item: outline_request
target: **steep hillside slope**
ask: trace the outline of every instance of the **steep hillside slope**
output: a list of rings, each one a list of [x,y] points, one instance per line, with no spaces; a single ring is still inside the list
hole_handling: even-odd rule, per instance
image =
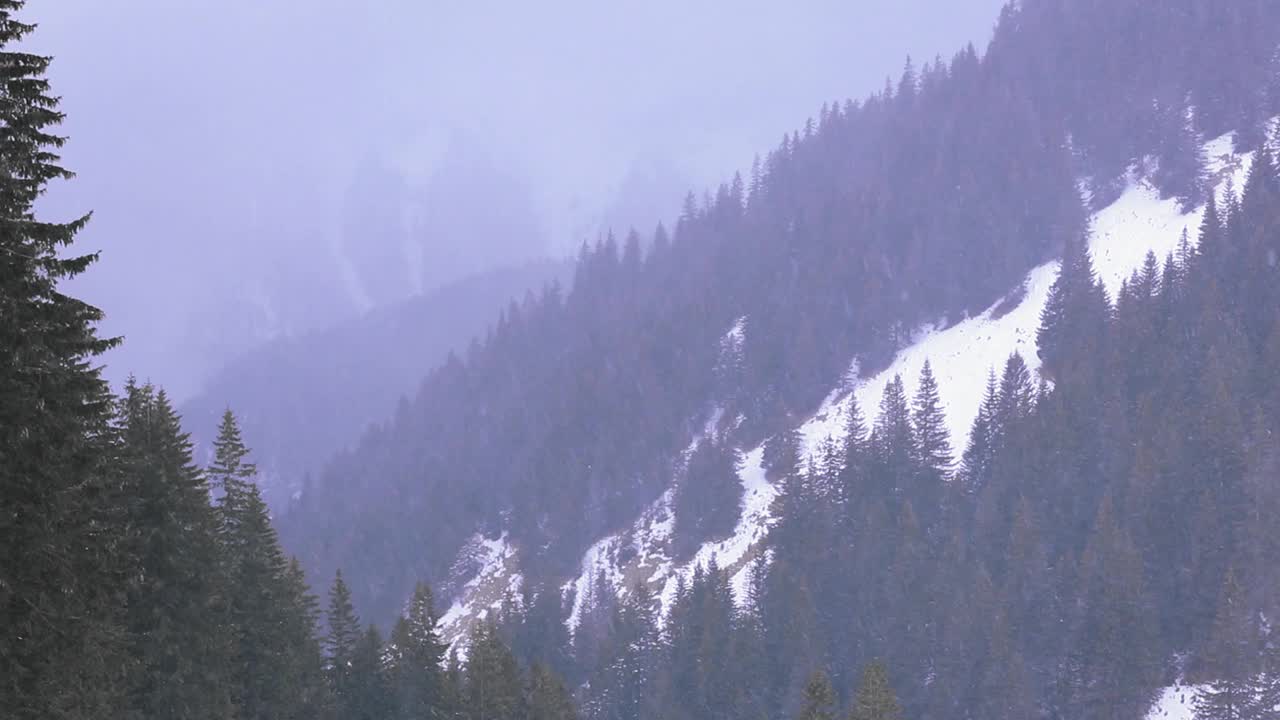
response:
[[[518,551],[530,588],[576,576],[590,546],[629,527],[646,508],[659,508],[686,451],[717,407],[723,412],[714,446],[752,448],[818,409],[855,359],[864,377],[873,377],[913,341],[912,327],[977,329],[981,313],[1082,234],[1088,214],[1078,189],[1083,181],[1090,207],[1108,206],[1124,191],[1134,161],[1151,157],[1149,201],[1197,203],[1207,185],[1200,136],[1239,127],[1252,137],[1280,100],[1263,89],[1280,8],[1266,2],[1242,2],[1207,18],[1194,2],[1074,4],[1043,0],[1010,6],[985,56],[967,48],[950,61],[907,67],[900,82],[865,101],[832,105],[760,162],[746,178],[730,181],[700,202],[692,195],[673,233],[604,239],[581,254],[569,294],[546,293],[503,316],[491,340],[434,373],[394,420],[330,463],[284,527],[284,535],[320,577],[348,567],[357,599],[376,618],[396,611],[416,578],[446,583],[458,549],[474,536],[505,537]],[[725,355],[722,337],[742,316],[747,318],[741,347]],[[1214,84],[1226,67],[1258,82]],[[1160,32],[1128,33],[1135,22],[1148,22]],[[1215,53],[1212,64],[1198,57],[1208,47]],[[1037,293],[1048,277],[1032,276]]]
[[[1035,340],[1050,291],[1059,273],[1059,262],[1053,261],[1032,269],[1020,284],[983,313],[940,329],[927,324],[916,330],[912,343],[898,352],[885,370],[861,376],[857,360],[815,413],[796,428],[803,441],[802,455],[821,459],[823,442],[845,444],[850,403],[855,400],[868,424],[874,424],[885,388],[895,376],[902,378],[910,395],[915,396],[924,362],[934,367],[951,448],[965,449],[987,387],[987,374],[999,372],[1011,354],[1018,353],[1034,375],[1041,364]],[[738,603],[746,604],[749,575],[766,560],[767,535],[776,518],[779,487],[767,478],[763,465],[764,445],[742,448],[738,475],[742,485],[741,518],[729,536],[704,543],[691,558],[677,558],[672,551],[672,496],[681,474],[678,467],[670,487],[623,531],[598,540],[584,553],[578,575],[563,586],[568,627],[574,630],[593,601],[607,607],[642,583],[658,596],[658,618],[665,618],[680,582],[689,583],[696,568],[714,562],[729,575]],[[1163,258],[1175,251],[1184,231],[1196,238],[1204,215],[1204,206],[1185,210],[1177,200],[1164,197],[1135,167],[1121,196],[1090,218],[1089,251],[1100,279],[1111,296],[1117,297],[1124,282],[1142,267],[1149,252]],[[445,638],[457,639],[505,598],[501,591],[519,587],[518,566],[507,562],[509,555],[501,552],[465,580],[451,610],[440,621]],[[1234,153],[1233,135],[1224,135],[1203,146],[1211,185],[1224,203],[1229,188],[1243,188],[1251,166],[1253,153]],[[698,443],[741,422],[716,409],[684,454],[685,460]],[[734,325],[737,332],[750,332],[750,317]],[[606,590],[614,597],[599,597]]]

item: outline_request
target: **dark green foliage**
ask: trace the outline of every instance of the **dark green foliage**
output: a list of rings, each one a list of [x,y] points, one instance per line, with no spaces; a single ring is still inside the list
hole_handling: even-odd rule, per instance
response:
[[[804,441],[794,427],[774,435],[767,439],[764,444],[762,463],[767,475],[775,480],[790,477],[803,468],[807,458],[803,456]]]
[[[836,720],[836,698],[829,679],[824,671],[816,670],[810,677],[804,691],[803,701],[800,710],[795,716],[796,720]]]
[[[1260,643],[1264,638],[1255,613],[1249,607],[1233,570],[1228,569],[1218,602],[1218,609],[1203,656],[1203,676],[1212,681],[1212,685],[1198,694],[1196,702],[1196,716],[1205,720],[1242,720],[1265,717],[1273,712],[1274,704],[1267,708],[1261,707],[1256,692],[1255,678],[1261,669],[1259,661]]]
[[[447,691],[444,664],[447,648],[439,637],[437,630],[438,616],[434,606],[434,595],[426,584],[419,582],[409,603],[408,613],[397,619],[390,637],[391,648],[389,670],[398,716],[405,719],[430,717],[431,709],[444,707],[451,693]]]
[[[70,248],[89,215],[60,224],[36,217],[34,205],[52,181],[73,177],[60,164],[58,153],[65,139],[53,133],[64,118],[45,75],[51,58],[28,54],[17,47],[34,27],[16,17],[24,2],[4,0],[0,5],[0,163],[5,169],[0,183],[0,398],[0,604],[0,705],[10,717],[27,719],[94,718],[116,715],[126,685],[127,657],[123,626],[125,575],[132,570],[132,533],[124,510],[129,484],[115,463],[115,432],[111,425],[112,400],[97,368],[98,357],[118,341],[98,337],[95,328],[102,312],[63,292],[63,282],[89,268],[97,254],[75,254]]]
[[[737,473],[738,459],[736,450],[727,443],[711,437],[699,443],[690,454],[685,472],[676,486],[671,507],[674,514],[673,553],[678,557],[686,557],[707,541],[724,537],[731,533],[740,516],[741,484]]]
[[[849,720],[901,720],[902,714],[895,694],[889,683],[888,675],[884,664],[877,660],[870,663],[864,668],[861,680],[854,696],[849,716]]]
[[[1218,234],[1234,226],[1239,244],[1273,231],[1280,197],[1255,178],[1250,193],[1228,204],[1203,253],[1187,244],[1163,267],[1151,256],[1129,282],[1112,312],[1082,257],[1055,313],[1045,313],[1046,336],[1079,337],[1045,358],[1055,372],[1054,387],[1038,387],[1020,354],[1011,356],[998,376],[992,374],[958,482],[941,487],[932,513],[921,512],[925,475],[916,416],[899,379],[889,383],[869,443],[847,442],[855,462],[844,462],[832,495],[828,467],[841,467],[840,453],[817,460],[781,484],[767,570],[753,587],[754,612],[737,614],[735,648],[768,647],[764,654],[731,656],[721,673],[750,678],[765,691],[747,705],[773,717],[799,713],[811,668],[828,667],[840,686],[853,685],[849,670],[878,655],[902,682],[900,699],[909,716],[1062,717],[1140,718],[1180,655],[1199,681],[1275,694],[1273,676],[1259,671],[1277,651],[1258,619],[1275,615],[1274,517],[1280,502],[1275,473],[1280,444],[1270,430],[1275,333],[1240,330],[1255,303],[1224,303],[1223,277],[1232,292],[1276,271],[1238,252],[1218,268],[1209,262]],[[1236,625],[1254,625],[1236,635],[1252,642],[1239,665],[1220,662],[1219,591],[1231,566],[1242,587]],[[683,648],[689,588],[683,588],[672,613],[672,686],[697,699],[698,653]],[[1264,314],[1274,326],[1280,303],[1269,299]],[[659,710],[700,705],[665,699]]]
[[[344,720],[390,720],[395,717],[394,699],[382,658],[384,649],[382,636],[376,626],[370,625],[359,637],[352,651],[345,693],[334,692],[335,715]]]
[[[1069,240],[1065,245],[1060,272],[1052,287],[1041,318],[1041,325],[1037,335],[1037,345],[1045,373],[1050,377],[1064,381],[1071,380],[1091,381],[1093,378],[1077,378],[1073,375],[1080,367],[1093,367],[1088,359],[1098,356],[1102,349],[1100,344],[1104,338],[1109,309],[1105,291],[1096,277],[1084,238],[1078,237]]]
[[[913,470],[921,455],[918,441],[912,423],[910,404],[901,376],[896,376],[886,385],[880,404],[880,411],[871,435],[870,443],[875,468],[892,495],[898,496],[906,492],[912,482]]]
[[[329,592],[329,603],[327,615],[328,633],[324,639],[324,646],[327,656],[326,667],[329,685],[338,709],[348,707],[352,702],[354,659],[357,648],[362,639],[360,622],[352,604],[350,593],[339,570]]]
[[[928,476],[927,481],[940,482],[949,475],[953,461],[949,435],[946,426],[946,420],[938,393],[938,387],[930,364],[927,359],[923,366],[911,418],[919,455],[919,463]]]
[[[127,623],[132,674],[129,686],[130,717],[224,718],[233,712],[228,683],[232,631],[225,593],[227,588],[218,545],[218,526],[202,472],[192,463],[190,443],[164,392],[130,382],[121,405],[119,422],[123,437],[123,465],[133,491],[130,525],[136,529],[134,553],[140,565],[129,587]]]
[[[655,606],[652,595],[644,585],[640,584],[630,590],[613,608],[609,635],[595,668],[589,668],[589,712],[592,717],[634,720],[644,717],[652,707],[658,669],[663,654],[655,618]]]
[[[998,442],[998,405],[999,397],[994,369],[989,373],[985,392],[979,410],[969,434],[968,444],[962,456],[958,476],[961,487],[965,492],[972,494],[980,490],[990,477],[993,460]]]
[[[319,644],[315,636],[316,608],[297,563],[288,561],[281,549],[267,509],[254,480],[257,471],[247,459],[249,450],[242,443],[234,416],[228,411],[223,420],[209,474],[222,491],[217,509],[221,520],[223,562],[235,642],[232,663],[232,693],[242,718],[304,717],[324,706],[326,702]]]
[[[577,720],[578,715],[571,697],[562,680],[558,677],[544,664],[536,662],[530,666],[527,692],[528,698],[526,717],[530,720]]]
[[[467,662],[463,695],[465,716],[471,720],[518,720],[525,717],[527,710],[526,698],[519,667],[509,648],[499,639],[495,625],[485,623],[473,632]]]

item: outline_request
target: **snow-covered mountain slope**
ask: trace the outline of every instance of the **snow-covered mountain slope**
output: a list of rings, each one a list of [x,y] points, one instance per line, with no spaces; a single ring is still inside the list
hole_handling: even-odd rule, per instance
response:
[[[953,450],[963,450],[980,405],[988,372],[993,369],[998,373],[1011,353],[1018,352],[1034,374],[1040,367],[1035,340],[1041,313],[1060,268],[1056,260],[1033,269],[1007,299],[1020,299],[1011,310],[1003,299],[981,314],[945,328],[929,326],[919,329],[912,344],[898,353],[888,368],[868,378],[858,378],[856,364],[850,371],[849,383],[867,422],[874,422],[885,386],[896,375],[901,375],[908,393],[915,394],[924,361],[930,360],[947,418]],[[1131,176],[1127,190],[1112,204],[1091,217],[1090,252],[1096,272],[1113,300],[1125,279],[1141,266],[1149,250],[1161,260],[1176,248],[1185,228],[1194,240],[1203,217],[1203,207],[1184,214],[1175,199],[1162,199],[1156,189],[1142,178]],[[1251,162],[1251,154],[1234,155],[1231,135],[1219,137],[1205,146],[1211,178],[1220,194],[1230,186],[1242,188]],[[850,396],[847,391],[834,393],[802,430],[810,451],[826,437],[841,438]]]
[[[1163,688],[1146,716],[1146,720],[1195,720],[1195,701],[1203,686],[1177,684]]]
[[[1212,684],[1191,685],[1179,683],[1162,688],[1144,720],[1196,720],[1196,703],[1199,696],[1202,692],[1214,689]],[[1279,706],[1273,710],[1280,710]]]
[[[1034,338],[1050,289],[1060,270],[1057,260],[1032,269],[1019,287],[981,314],[947,327],[926,326],[918,329],[911,344],[897,353],[888,367],[874,375],[862,376],[855,361],[844,379],[800,429],[807,451],[813,453],[824,439],[842,440],[851,397],[856,399],[868,422],[874,422],[885,386],[896,374],[901,376],[909,393],[915,393],[923,363],[930,360],[939,388],[955,453],[966,447],[968,433],[979,408],[990,370],[999,370],[1011,353],[1018,352],[1034,373],[1040,366]],[[657,594],[665,618],[680,580],[714,559],[721,570],[729,572],[737,601],[745,602],[750,569],[768,560],[764,541],[774,521],[773,506],[779,489],[766,478],[762,465],[763,446],[744,449],[738,473],[743,489],[741,518],[730,536],[704,544],[692,558],[678,563],[671,557],[671,489],[656,501],[628,527],[595,543],[583,556],[579,574],[564,584],[563,591],[571,610],[566,624],[574,631],[601,578],[619,596],[642,581]],[[1194,240],[1203,216],[1203,208],[1184,213],[1175,199],[1162,199],[1156,189],[1135,172],[1124,194],[1092,217],[1089,249],[1097,272],[1111,297],[1152,251],[1161,259],[1176,248],[1185,229]],[[503,586],[505,560],[478,572],[483,579],[463,587],[463,595],[441,622],[447,637],[457,637],[476,614],[486,612],[494,596],[472,599],[483,585]],[[1234,153],[1232,136],[1216,138],[1205,146],[1212,183],[1220,195],[1230,187],[1243,188],[1252,155]],[[711,414],[702,435],[713,433],[724,420],[718,410]],[[740,340],[744,325],[740,320],[726,335],[726,341]],[[691,442],[686,457],[703,438]]]
[[[457,641],[464,638],[475,622],[484,621],[491,611],[497,611],[507,603],[520,603],[523,577],[519,571],[518,554],[504,534],[494,540],[477,534],[463,547],[454,566],[454,574],[461,583],[454,600],[439,622],[443,639],[461,650],[466,650]]]

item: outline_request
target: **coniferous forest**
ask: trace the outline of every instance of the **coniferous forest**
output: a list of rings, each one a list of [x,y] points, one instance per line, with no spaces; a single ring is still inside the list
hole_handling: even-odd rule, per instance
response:
[[[420,390],[349,449],[313,460],[326,468],[288,505],[270,509],[237,415],[226,409],[204,464],[165,390],[133,380],[115,394],[102,378],[100,356],[121,340],[98,335],[101,311],[65,293],[68,279],[95,268],[74,242],[91,217],[45,218],[37,202],[52,184],[74,179],[59,157],[59,95],[46,78],[52,59],[22,51],[38,7],[0,0],[0,707],[13,719],[617,720],[1014,718],[1139,720],[1172,683],[1203,683],[1194,711],[1203,720],[1272,720],[1280,710],[1280,210],[1280,5],[1267,1],[1023,0],[1004,9],[989,47],[915,64],[866,100],[832,102],[742,174],[701,197],[691,192],[675,224],[584,243],[571,280],[511,303],[486,335],[422,375]],[[1062,264],[1038,324],[1038,371],[1016,353],[979,382],[987,389],[965,447],[952,447],[937,379],[926,361],[914,393],[895,377],[872,414],[853,405],[842,440],[808,453],[796,428],[840,381],[852,357],[864,374],[883,369],[922,323],[968,318],[999,301],[1034,267],[1058,257]],[[587,547],[669,495],[672,556],[683,562],[739,523],[743,451],[756,445],[779,492],[764,550],[740,601],[714,556],[664,600],[641,578],[628,578],[620,595],[603,576],[571,625],[568,586]],[[1152,254],[1111,298],[1088,252],[1089,214],[1117,198],[1135,174],[1205,218],[1165,258]],[[502,535],[522,549],[520,591],[500,599],[455,643],[441,633],[459,548],[473,535]],[[1202,144],[1228,132],[1253,161],[1245,185],[1216,192]],[[710,405],[725,419],[692,446]]]

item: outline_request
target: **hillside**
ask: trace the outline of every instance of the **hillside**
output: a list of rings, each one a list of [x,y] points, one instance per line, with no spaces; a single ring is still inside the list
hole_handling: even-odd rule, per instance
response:
[[[1170,658],[1193,656],[1195,672],[1213,673],[1208,640],[1222,579],[1261,528],[1235,517],[1245,494],[1262,503],[1268,491],[1250,484],[1271,458],[1257,427],[1268,413],[1243,390],[1263,376],[1273,309],[1265,243],[1266,208],[1271,165],[1249,172],[1280,106],[1274,51],[1280,32],[1276,6],[1250,1],[1208,13],[1192,2],[1080,4],[1028,0],[1003,12],[989,48],[915,66],[867,100],[831,103],[751,168],[700,199],[691,193],[675,225],[583,245],[568,292],[550,289],[503,314],[491,338],[434,372],[395,417],[330,462],[284,524],[283,537],[321,577],[346,569],[357,603],[376,619],[395,614],[415,580],[428,579],[447,599],[441,630],[463,650],[476,620],[498,620],[523,658],[554,657],[593,716],[643,717],[689,707],[698,716],[793,715],[814,668],[826,669],[842,697],[869,658],[883,658],[911,715],[950,717],[960,710],[1139,713],[1179,671]],[[1240,252],[1217,257],[1210,241],[1221,235]],[[1216,549],[1197,538],[1226,532]]]
[[[927,360],[933,369],[950,448],[964,449],[984,399],[988,374],[1001,371],[1010,355],[1019,354],[1032,378],[1039,382],[1040,355],[1035,341],[1051,288],[1059,275],[1059,262],[1053,261],[1031,270],[1022,282],[984,312],[945,328],[924,325],[913,332],[913,342],[897,353],[887,368],[862,377],[855,362],[813,415],[796,426],[803,457],[821,458],[825,443],[846,444],[851,402],[856,402],[864,423],[875,424],[886,386],[900,376],[909,395],[917,395],[923,365]],[[672,487],[641,513],[625,531],[599,540],[583,554],[580,573],[562,588],[569,608],[567,627],[575,629],[601,577],[613,595],[622,597],[639,582],[646,583],[659,600],[657,617],[666,618],[678,581],[688,582],[699,565],[705,567],[713,558],[729,576],[739,606],[747,604],[747,580],[765,550],[779,489],[762,468],[764,445],[743,450],[737,474],[742,487],[740,520],[727,538],[705,543],[689,558],[672,557],[672,495],[684,469],[679,466],[670,481]],[[1099,278],[1111,297],[1117,297],[1124,283],[1142,268],[1148,252],[1162,258],[1175,252],[1183,230],[1197,236],[1204,215],[1203,205],[1185,212],[1176,199],[1163,199],[1147,179],[1134,174],[1119,198],[1090,217],[1089,251]],[[491,609],[520,588],[519,564],[510,562],[514,551],[503,538],[489,541],[497,549],[479,559],[450,610],[442,617],[441,629],[447,639],[462,636],[485,608]],[[1244,186],[1252,160],[1252,153],[1235,154],[1232,135],[1223,136],[1204,145],[1208,174],[1219,197],[1224,199],[1229,188]],[[699,443],[721,431],[731,431],[736,422],[717,408],[684,454],[685,459]],[[750,324],[746,317],[734,327],[738,333]]]
[[[362,604],[381,617],[399,604],[415,577],[444,582],[458,548],[472,535],[510,532],[536,575],[566,576],[588,546],[627,523],[665,492],[671,466],[714,404],[745,419],[731,442],[748,446],[816,409],[855,358],[868,374],[884,367],[924,322],[949,326],[990,306],[1084,229],[1088,209],[1115,197],[1135,159],[1150,158],[1159,195],[1190,203],[1204,192],[1204,159],[1196,154],[1197,139],[1242,124],[1256,137],[1260,106],[1277,102],[1265,93],[1270,41],[1256,33],[1275,24],[1269,3],[1235,4],[1224,19],[1183,12],[1177,4],[1125,3],[1067,9],[1051,2],[1029,2],[1004,14],[986,55],[963,49],[952,61],[907,68],[899,84],[862,102],[835,103],[763,159],[746,178],[727,183],[701,202],[692,196],[673,232],[604,240],[582,252],[568,295],[548,293],[503,316],[491,341],[428,376],[420,392],[389,424],[326,466],[310,499],[281,531],[319,574],[357,565],[369,573],[353,585]],[[1132,62],[1089,48],[1108,48],[1138,18],[1162,30],[1142,37]],[[751,318],[740,361],[717,367],[719,339],[737,318]],[[1256,85],[1210,85],[1224,67],[1236,67]],[[1189,125],[1185,109],[1222,95]],[[1223,55],[1213,63],[1194,61],[1205,47]],[[1073,72],[1055,72],[1046,58],[1061,59]],[[1144,60],[1173,50],[1179,62]],[[1136,121],[1162,132],[1127,132]],[[1170,116],[1162,103],[1173,96],[1180,110]],[[1202,32],[1214,42],[1182,42]],[[1160,83],[1144,84],[1158,70]]]

